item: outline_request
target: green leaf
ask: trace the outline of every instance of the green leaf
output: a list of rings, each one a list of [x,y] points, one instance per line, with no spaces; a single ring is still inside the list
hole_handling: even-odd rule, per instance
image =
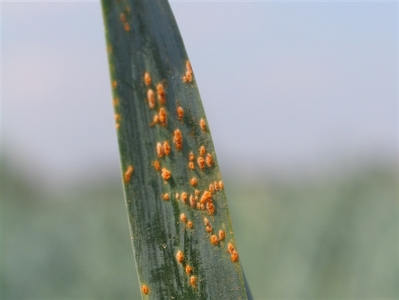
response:
[[[176,23],[167,0],[111,0],[102,0],[113,95],[113,101],[121,161],[122,176],[133,248],[143,299],[247,299],[245,286],[217,159],[208,124],[193,73]]]

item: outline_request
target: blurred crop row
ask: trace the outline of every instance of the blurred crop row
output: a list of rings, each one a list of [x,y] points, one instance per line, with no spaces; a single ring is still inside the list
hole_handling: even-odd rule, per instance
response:
[[[238,182],[225,177],[225,185],[242,264],[255,299],[294,298],[386,298],[396,299],[398,277],[397,244],[398,217],[397,212],[397,174],[388,168],[365,166],[344,176],[332,175],[318,179],[297,181],[275,180],[271,177]],[[88,184],[82,183],[67,189],[54,190],[39,188],[34,179],[17,171],[4,159],[2,165],[2,299],[37,299],[52,298],[75,299],[140,299],[129,235],[120,178],[113,178]]]

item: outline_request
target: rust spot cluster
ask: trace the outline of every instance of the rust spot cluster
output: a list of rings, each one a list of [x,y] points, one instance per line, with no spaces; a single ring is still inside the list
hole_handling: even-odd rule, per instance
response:
[[[183,265],[185,272],[189,277],[188,281],[191,286],[195,288],[197,285],[197,276],[193,275],[192,276],[193,269],[189,264],[185,263],[185,259],[184,253],[180,250],[178,250],[176,254],[176,258],[177,262]],[[184,265],[184,263],[185,264],[185,268]]]
[[[215,206],[213,200],[213,194],[223,188],[223,182],[215,180],[209,183],[208,189],[202,190],[198,186],[202,187],[203,183],[200,185],[197,177],[192,174],[189,183],[193,188],[194,192],[180,191],[175,193],[175,199],[194,209],[205,211],[211,216],[215,214]],[[143,76],[144,83],[147,93],[147,102],[149,110],[152,111],[153,117],[152,122],[150,126],[158,125],[164,127],[168,125],[168,111],[166,107],[167,96],[165,87],[163,82],[154,83],[149,72],[145,72]],[[175,152],[183,150],[183,133],[179,128],[175,128],[172,132],[172,136],[156,143],[155,152],[159,160],[153,161],[152,165],[166,183],[171,179],[172,175],[168,166],[163,164],[169,160],[162,159],[170,154],[173,147]],[[188,157],[188,170],[195,170],[196,164],[201,172],[206,168],[214,167],[214,160],[212,154],[207,151],[205,145],[201,145],[198,150],[198,155],[193,152],[189,152]],[[207,218],[204,218],[205,231],[209,234],[209,241],[211,245],[218,246],[226,237],[224,230],[213,229],[212,225]],[[193,269],[186,261],[183,251],[178,250],[176,254],[176,259],[178,263],[183,265],[185,272],[188,276],[188,282],[191,286],[196,287],[198,279],[193,273]],[[190,61],[186,61],[186,71],[183,80],[185,83],[192,82],[193,78],[193,73]],[[176,120],[183,124],[185,112],[177,99],[176,102]],[[193,220],[190,220],[185,213],[181,213],[179,218],[185,228],[192,229],[194,228]],[[234,247],[230,242],[228,245],[228,252],[232,261],[234,262],[238,261],[238,254]],[[202,117],[199,121],[199,127],[203,132],[207,131],[207,123]],[[172,194],[168,192],[163,192],[160,197],[165,201],[169,201]],[[113,88],[117,88],[117,82],[113,81]],[[120,117],[115,116],[116,122],[120,121]],[[169,142],[173,143],[172,148]],[[126,178],[126,170],[124,178]]]
[[[224,230],[220,229],[218,233],[218,235],[214,234],[213,235],[213,230],[212,226],[210,222],[207,218],[204,218],[205,231],[210,234],[209,239],[211,244],[216,246],[217,244],[218,246],[219,242],[224,240],[225,238],[225,234]]]
[[[153,120],[150,126],[155,126],[153,125],[159,124],[162,126],[166,126],[167,122],[167,113],[164,107],[161,107],[166,104],[166,94],[165,89],[162,83],[158,83],[156,86],[156,90],[158,103],[160,107],[157,113],[153,116]],[[147,88],[147,101],[149,109],[152,110],[156,108],[157,104],[155,98],[155,93],[153,88],[153,82],[151,76],[149,72],[145,72],[143,76],[144,83]]]
[[[197,163],[200,169],[203,170],[204,170],[206,166],[208,167],[212,167],[214,163],[212,155],[208,152],[208,154],[205,146],[201,145],[199,149],[199,155],[197,159]],[[193,153],[190,153],[189,161],[192,162],[195,158]],[[190,169],[194,169],[194,167],[192,163],[191,166],[189,162],[189,167]]]
[[[206,210],[210,215],[214,215],[215,211],[215,207],[212,196],[216,190],[220,190],[223,185],[222,181],[215,181],[209,184],[209,190],[201,191],[195,188],[193,194],[188,193],[184,191],[180,194],[176,192],[176,199],[180,198],[183,204],[188,204],[191,208],[199,210]],[[196,187],[199,183],[197,177],[192,177],[189,182],[190,186]],[[215,186],[217,187],[215,190]]]
[[[187,219],[187,217],[183,212],[180,216],[180,220],[184,223],[186,223],[186,225],[189,229],[193,228],[193,223],[192,221]]]
[[[122,12],[120,15],[120,19],[122,23],[125,30],[125,31],[129,32],[130,30],[130,26],[126,18],[126,15]]]

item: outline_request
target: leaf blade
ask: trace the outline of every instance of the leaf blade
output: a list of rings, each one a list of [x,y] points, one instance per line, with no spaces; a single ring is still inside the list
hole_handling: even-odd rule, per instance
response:
[[[155,299],[174,297],[178,299],[220,299],[221,295],[229,299],[246,299],[246,292],[241,268],[236,255],[235,241],[224,191],[219,185],[222,180],[204,109],[182,40],[171,10],[167,1],[114,1],[102,0],[113,94],[115,115],[126,203],[136,265],[141,286],[143,295]],[[176,257],[178,250],[185,254],[181,264]],[[170,152],[165,156],[165,140],[169,144]],[[188,265],[193,269],[189,276],[184,269]],[[207,229],[204,218],[211,224],[212,232]],[[224,240],[218,237],[219,229],[224,231]],[[188,194],[185,204],[182,200],[183,192]],[[187,217],[186,223],[180,220],[182,213]],[[160,172],[153,166],[156,160],[159,165]],[[185,112],[182,117],[178,111],[179,106]],[[234,246],[234,250],[228,250],[228,243]],[[191,152],[195,157],[194,161],[189,160]],[[196,178],[198,182],[193,186],[192,178]],[[177,130],[181,133],[182,141],[180,141]],[[167,180],[167,170],[172,175]],[[151,84],[148,79],[146,73],[151,76]],[[159,121],[154,122],[155,115]],[[212,239],[213,234],[218,241]],[[192,223],[191,229],[188,222]]]

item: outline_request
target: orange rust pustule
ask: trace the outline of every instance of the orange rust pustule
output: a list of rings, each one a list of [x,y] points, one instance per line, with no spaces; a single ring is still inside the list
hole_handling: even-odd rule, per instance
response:
[[[208,189],[211,194],[212,192],[212,195],[215,191],[214,185],[212,183],[209,185],[209,189]]]
[[[200,156],[204,156],[206,152],[206,150],[204,146],[201,146],[199,150],[199,152]]]
[[[217,236],[215,235],[211,235],[210,240],[211,244],[213,245],[217,245],[219,241],[218,240]]]
[[[187,227],[191,229],[192,227],[193,229],[193,222],[192,221],[188,221],[187,223]]]
[[[184,203],[188,202],[187,201],[187,193],[186,192],[182,192],[181,195],[181,201]]]
[[[159,141],[156,145],[156,152],[158,157],[161,158],[163,157],[164,153],[164,149],[161,143]]]
[[[125,22],[124,25],[125,32],[126,30],[127,32],[130,31],[130,27],[129,23]]]
[[[165,141],[163,144],[163,151],[166,156],[168,156],[170,153],[170,146],[168,142],[169,141]]]
[[[200,127],[202,131],[206,131],[206,124],[205,120],[201,119],[200,122]]]
[[[193,209],[194,207],[195,209],[196,203],[195,199],[193,195],[190,195],[189,199],[190,205]]]
[[[158,115],[159,121],[162,126],[166,126],[167,121],[167,117],[166,110],[164,108],[160,108],[159,113],[158,111]]]
[[[192,67],[190,61],[187,60],[186,63],[186,71],[192,74],[193,72]]]
[[[134,170],[133,166],[129,165],[126,170],[124,174],[124,182],[127,183],[130,181],[131,177],[132,174]]]
[[[205,161],[203,157],[199,157],[197,160],[197,163],[200,168],[200,169],[204,169],[205,165]]]
[[[186,274],[190,275],[192,271],[192,267],[190,265],[186,265],[185,270]]]
[[[157,171],[161,171],[161,167],[159,162],[157,160],[153,162],[153,165],[156,170]]]
[[[159,124],[159,119],[158,114],[155,114],[153,118],[153,122],[149,125],[152,126],[153,126],[157,124],[158,122]]]
[[[151,84],[152,80],[150,75],[147,71],[146,73],[145,71],[144,78],[145,85],[149,86]]]
[[[183,252],[179,250],[176,255],[176,260],[180,263],[182,263],[184,260],[184,254]]]
[[[160,105],[164,105],[166,102],[166,97],[164,88],[162,84],[161,83],[157,85],[157,87],[158,101]]]
[[[161,175],[164,180],[169,180],[171,176],[171,175],[170,171],[165,168],[162,168],[162,173]]]
[[[177,150],[181,150],[182,148],[182,134],[180,130],[178,129],[177,128],[174,132],[174,134],[173,141]]]
[[[208,167],[211,167],[213,164],[213,159],[211,154],[209,153],[208,153],[205,159],[205,161]]]
[[[197,277],[195,276],[191,276],[189,281],[191,286],[196,287],[197,281]]]
[[[177,118],[179,121],[182,121],[184,116],[184,111],[182,107],[179,106],[176,108]]]
[[[207,211],[208,209],[209,214],[213,215],[215,211],[215,208],[212,202],[207,202],[206,205]]]
[[[219,187],[219,188],[221,191],[224,187],[224,185],[222,181],[219,181],[219,185],[218,183]]]
[[[180,216],[180,220],[185,223],[187,220],[187,218],[185,214],[183,212]]]
[[[189,161],[194,161],[195,157],[193,153],[191,152],[190,151],[189,157]]]
[[[183,81],[183,82],[187,83],[185,82],[192,82],[192,74],[188,73],[186,73],[186,75],[182,77]]]
[[[112,88],[115,89],[117,88],[118,84],[116,80],[113,80],[112,83]]]
[[[188,168],[192,170],[196,167],[195,166],[193,162],[189,162],[188,167],[190,167]]]
[[[170,197],[168,193],[164,193],[162,197],[163,200],[168,201],[169,201]]]
[[[145,285],[142,285],[141,290],[143,294],[148,295],[150,291],[150,290],[147,285],[143,284]]]
[[[213,182],[215,190],[218,191],[219,189],[219,183],[216,181],[214,181],[214,184]]]
[[[232,262],[237,262],[239,260],[239,256],[237,252],[235,251],[233,251],[230,256]]]
[[[229,242],[227,246],[228,251],[230,254],[231,261],[236,262],[238,261],[239,257],[239,256],[235,248],[232,243]]]
[[[193,176],[190,180],[190,185],[192,186],[196,186],[198,184],[198,180],[194,177]]]
[[[223,230],[219,230],[219,234],[218,232],[219,236],[219,240],[223,240],[225,237],[225,232]]]
[[[209,224],[205,226],[205,230],[209,233],[212,233],[213,229]]]
[[[121,13],[120,15],[120,19],[123,23],[126,22],[126,17],[124,13]]]
[[[147,92],[147,101],[150,109],[156,108],[155,107],[156,103],[155,102],[155,98],[154,93],[152,89],[149,89]]]
[[[182,77],[183,82],[192,82],[192,78],[193,72],[191,64],[187,59],[186,64],[186,69],[185,76]]]
[[[212,201],[212,196],[210,192],[208,191],[204,191],[204,192],[200,199],[200,203],[203,203],[201,204],[208,202],[208,201]]]

